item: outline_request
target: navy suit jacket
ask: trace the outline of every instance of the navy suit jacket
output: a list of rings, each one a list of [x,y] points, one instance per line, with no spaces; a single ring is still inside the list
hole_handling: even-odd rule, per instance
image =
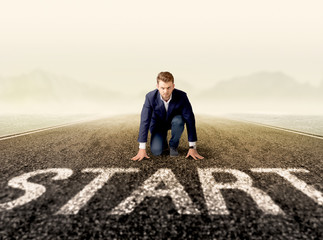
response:
[[[172,93],[172,98],[169,103],[168,109],[167,113],[163,101],[161,100],[159,91],[156,89],[146,94],[145,101],[142,110],[141,115],[141,119],[139,133],[138,142],[147,142],[148,130],[150,130],[152,134],[157,131],[166,131],[171,128],[171,122],[172,118],[176,115],[181,115],[183,118],[186,124],[188,139],[189,142],[193,142],[197,141],[197,137],[195,123],[195,119],[194,114],[186,93],[175,88]]]

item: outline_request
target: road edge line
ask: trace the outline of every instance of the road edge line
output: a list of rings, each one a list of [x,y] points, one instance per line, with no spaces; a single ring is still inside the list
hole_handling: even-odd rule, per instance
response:
[[[293,133],[310,137],[314,138],[321,139],[323,140],[323,136],[313,134],[299,131],[285,128],[281,127],[271,126],[273,125],[264,124],[256,122],[245,120],[238,119],[228,118],[229,119],[236,121],[248,123],[252,124],[266,127],[270,128],[287,132]]]
[[[9,139],[17,137],[31,134],[36,133],[53,129],[60,128],[76,124],[93,121],[96,120],[100,119],[103,117],[98,117],[96,118],[86,119],[73,122],[64,124],[56,125],[54,126],[37,129],[32,130],[24,132],[12,134],[8,135],[0,136],[0,141]]]

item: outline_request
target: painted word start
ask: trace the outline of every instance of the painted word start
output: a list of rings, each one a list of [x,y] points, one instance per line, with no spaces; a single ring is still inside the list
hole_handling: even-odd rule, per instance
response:
[[[239,170],[222,168],[198,168],[198,174],[204,196],[207,209],[210,215],[225,215],[229,214],[225,201],[221,193],[220,189],[237,189],[248,193],[264,214],[280,215],[284,215],[284,213],[265,192],[258,188],[254,187],[251,177],[245,173]],[[139,187],[131,193],[131,195],[125,199],[109,212],[110,215],[122,215],[131,213],[146,197],[163,197],[167,196],[171,198],[175,207],[179,214],[190,214],[197,215],[201,213],[194,204],[182,185],[180,184],[171,170],[166,168],[158,169],[158,170]],[[72,169],[64,168],[50,168],[26,173],[11,179],[8,183],[10,187],[23,190],[24,195],[12,201],[0,204],[0,211],[6,211],[26,204],[40,197],[46,190],[45,186],[27,181],[28,179],[37,175],[50,173],[55,175],[51,180],[63,180],[69,178],[73,173]],[[77,214],[104,184],[116,173],[130,173],[139,172],[138,168],[86,168],[81,171],[85,173],[98,173],[97,177],[93,180],[63,206],[54,214],[69,215]],[[323,194],[291,173],[308,173],[308,170],[299,168],[290,168],[286,169],[278,168],[252,168],[250,171],[260,173],[276,173],[287,181],[293,186],[315,201],[318,205],[323,205]],[[213,173],[228,173],[233,175],[237,180],[232,183],[219,183],[214,180]],[[162,189],[156,189],[162,182],[166,186]]]

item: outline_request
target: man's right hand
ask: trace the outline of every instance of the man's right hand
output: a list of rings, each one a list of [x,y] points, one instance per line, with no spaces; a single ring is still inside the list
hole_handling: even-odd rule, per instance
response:
[[[144,158],[147,157],[145,158],[150,158],[147,154],[145,149],[139,149],[139,150],[136,156],[130,159],[136,161],[138,161],[136,160],[140,161]]]

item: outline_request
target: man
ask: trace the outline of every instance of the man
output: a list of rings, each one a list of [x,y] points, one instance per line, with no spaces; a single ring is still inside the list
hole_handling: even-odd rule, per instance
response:
[[[136,156],[131,159],[140,161],[144,158],[150,158],[146,152],[146,143],[149,129],[151,133],[151,140],[150,145],[152,154],[157,156],[162,154],[168,147],[167,140],[167,134],[169,129],[171,129],[171,138],[169,142],[170,152],[170,156],[178,156],[177,148],[178,148],[180,138],[184,129],[184,124],[186,123],[189,145],[189,150],[186,158],[192,156],[195,160],[204,158],[196,151],[196,143],[197,139],[194,114],[190,103],[185,92],[175,89],[174,78],[172,74],[168,72],[160,72],[157,77],[157,89],[147,93],[141,114],[141,120],[138,139],[139,145],[139,150]]]

